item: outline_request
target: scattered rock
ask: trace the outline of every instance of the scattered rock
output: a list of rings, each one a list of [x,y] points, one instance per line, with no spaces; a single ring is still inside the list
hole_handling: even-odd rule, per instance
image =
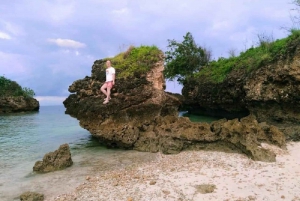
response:
[[[257,200],[255,196],[250,196],[252,195],[248,196],[248,200],[250,201],[254,201]]]
[[[162,191],[165,195],[169,195],[170,193],[170,191],[168,190],[162,190]]]
[[[148,183],[151,185],[155,185],[156,183],[156,181],[152,180]]]
[[[201,194],[212,193],[216,188],[217,187],[213,184],[202,184],[200,185],[196,185],[195,188],[196,188],[198,192],[203,193]]]
[[[43,201],[44,199],[44,195],[39,193],[33,192],[28,192],[30,191],[26,192],[25,192],[20,195],[20,200],[23,201]]]
[[[43,157],[43,161],[37,161],[34,166],[32,170],[41,173],[45,173],[64,169],[72,165],[73,163],[71,156],[70,149],[68,144],[64,144],[60,146],[59,149],[53,152],[50,152],[44,155],[46,156]]]

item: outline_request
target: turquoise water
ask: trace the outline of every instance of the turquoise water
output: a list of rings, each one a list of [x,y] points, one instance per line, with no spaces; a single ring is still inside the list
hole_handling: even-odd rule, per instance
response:
[[[50,106],[46,107],[41,107],[40,112],[23,114],[13,114],[0,116],[0,165],[1,169],[6,168],[15,168],[20,163],[25,163],[31,161],[41,160],[45,153],[55,150],[63,143],[68,143],[73,150],[97,144],[97,141],[92,138],[87,131],[83,129],[78,125],[78,121],[65,114],[63,106]],[[8,174],[2,171],[0,174],[0,178]],[[76,152],[72,151],[76,154]]]
[[[63,106],[42,106],[39,112],[3,115],[0,116],[0,196],[0,200],[11,200],[10,194],[11,195],[15,192],[21,191],[29,182],[27,178],[33,177],[32,168],[37,160],[41,160],[46,153],[56,150],[61,144],[68,143],[71,149],[72,157],[76,157],[89,152],[95,152],[95,150],[106,150],[99,145],[98,141],[92,138],[88,131],[81,128],[77,120],[69,116],[64,114],[65,110]]]
[[[131,150],[116,150],[103,148],[96,139],[92,138],[89,132],[80,127],[78,121],[68,115],[64,114],[65,108],[62,106],[42,106],[39,112],[3,115],[0,116],[0,201],[4,201],[19,200],[19,195],[26,191],[33,191],[42,193],[46,196],[47,200],[53,200],[55,196],[72,191],[81,183],[85,182],[86,176],[93,175],[101,171],[113,168],[123,167],[135,163],[139,163],[151,161],[156,155],[152,153],[138,152]],[[37,174],[31,171],[36,161],[41,160],[46,153],[56,150],[60,145],[65,143],[69,143],[74,164],[70,167],[64,170],[45,174]],[[207,116],[194,117],[188,116],[193,121],[212,121]],[[184,115],[184,112],[180,112],[179,116]]]
[[[0,201],[17,201],[22,193],[26,191],[32,191],[44,194],[46,200],[53,200],[56,196],[74,191],[77,186],[85,182],[85,177],[95,175],[101,172],[109,169],[126,167],[138,163],[149,162],[155,158],[157,154],[129,150],[107,149],[99,144],[97,140],[91,137],[90,133],[79,126],[79,122],[75,119],[69,116],[64,114],[65,108],[62,106],[42,106],[39,112],[4,115],[0,115]],[[68,143],[70,147],[73,162],[72,166],[64,170],[41,174],[34,173],[32,169],[36,161],[41,160],[46,153],[51,152],[59,148],[60,144]]]
[[[182,116],[187,117],[191,120],[189,121],[196,122],[205,122],[210,123],[214,121],[218,120],[221,118],[208,116],[202,115],[198,115],[190,114],[187,112],[183,112],[183,111],[179,113],[179,116]]]
[[[82,144],[94,142],[87,131],[79,127],[78,122],[74,119],[64,114],[64,108],[61,106],[50,106],[41,108],[40,112],[23,114],[16,114],[0,116],[0,155],[1,167],[9,166],[13,166],[15,162],[26,161],[32,159],[40,159],[45,153],[58,148],[63,143],[68,143],[74,148]],[[12,161],[7,161],[12,158],[19,159],[14,162]]]

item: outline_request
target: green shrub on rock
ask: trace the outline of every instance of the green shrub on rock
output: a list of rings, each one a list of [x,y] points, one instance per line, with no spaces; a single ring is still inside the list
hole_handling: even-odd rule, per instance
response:
[[[118,74],[118,78],[124,78],[132,76],[136,73],[145,73],[151,69],[155,63],[159,61],[162,54],[162,52],[155,46],[144,46],[136,47],[130,46],[127,51],[123,52],[112,58],[107,58],[103,60],[111,60],[113,67],[117,70]]]
[[[32,89],[25,87],[23,88],[16,82],[6,78],[4,76],[0,76],[0,97],[7,96],[12,96],[16,97],[17,96],[32,97],[36,94],[34,92]]]
[[[297,47],[300,42],[300,30],[291,30],[291,35],[286,38],[281,39],[274,41],[264,41],[260,37],[259,46],[257,47],[250,47],[246,52],[241,52],[240,56],[236,57],[224,58],[220,58],[216,61],[212,61],[208,63],[206,67],[201,68],[200,71],[194,74],[194,77],[211,82],[218,83],[222,82],[226,77],[232,70],[244,69],[248,73],[261,67],[269,63],[274,62],[288,58],[293,55]]]

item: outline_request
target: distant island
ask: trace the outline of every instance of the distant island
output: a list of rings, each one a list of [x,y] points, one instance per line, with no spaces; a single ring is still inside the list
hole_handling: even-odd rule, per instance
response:
[[[33,97],[35,94],[33,90],[29,88],[25,87],[21,87],[16,81],[13,81],[3,76],[0,76],[0,114],[11,113],[25,112],[34,111],[39,111],[39,102],[34,98]]]

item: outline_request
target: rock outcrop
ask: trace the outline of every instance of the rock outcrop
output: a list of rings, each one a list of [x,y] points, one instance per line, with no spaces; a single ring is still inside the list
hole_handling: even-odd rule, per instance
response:
[[[276,58],[271,62],[266,63],[261,67],[249,73],[246,69],[234,69],[229,73],[224,81],[220,83],[214,83],[201,78],[192,79],[185,83],[183,88],[182,93],[185,98],[185,104],[188,105],[192,113],[201,113],[230,118],[243,117],[250,114],[255,115],[259,122],[266,122],[269,124],[278,126],[288,139],[296,140],[300,140],[300,85],[300,52],[299,39],[289,45],[286,55],[281,55],[281,57]]]
[[[180,98],[176,95],[164,92],[165,86],[165,81],[163,75],[164,63],[162,54],[160,60],[154,64],[152,68],[146,73],[139,74],[137,73],[130,77],[117,79],[116,84],[112,91],[112,98],[108,104],[104,105],[103,102],[104,96],[101,95],[100,88],[105,79],[104,64],[107,60],[99,60],[95,61],[92,70],[92,75],[81,80],[77,80],[68,88],[72,94],[63,102],[66,109],[66,113],[78,119],[81,126],[89,131],[92,135],[100,140],[104,144],[110,147],[117,147],[142,151],[156,152],[160,151],[167,154],[177,153],[186,149],[205,149],[211,146],[220,147],[226,147],[230,150],[239,150],[246,154],[255,160],[270,161],[275,161],[275,154],[268,150],[261,147],[261,142],[274,143],[284,148],[285,144],[284,134],[277,129],[265,123],[261,125],[256,120],[254,116],[247,117],[240,120],[236,119],[228,121],[225,119],[210,124],[206,123],[194,123],[185,117],[178,117],[178,108],[181,104]]]
[[[0,114],[9,113],[25,112],[34,111],[38,111],[39,109],[39,102],[35,99],[30,97],[20,96],[15,96],[17,97],[11,96],[7,96],[9,97],[3,96],[5,97],[0,97]]]
[[[50,152],[46,154],[44,156],[42,161],[37,161],[34,166],[32,170],[41,173],[45,173],[64,169],[72,165],[73,163],[71,156],[70,149],[68,144],[64,144],[60,146],[59,149],[54,151],[55,152]]]

